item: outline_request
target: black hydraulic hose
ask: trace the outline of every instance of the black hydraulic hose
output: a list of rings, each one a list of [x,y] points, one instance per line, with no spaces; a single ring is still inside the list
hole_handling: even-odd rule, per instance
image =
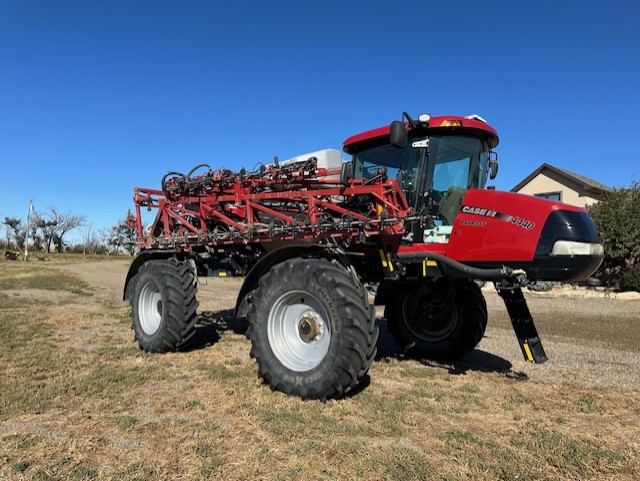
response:
[[[208,164],[204,163],[202,164],[200,164],[194,167],[186,174],[186,178],[189,180],[193,180],[191,179],[194,172],[203,167],[206,167],[209,173],[210,172],[212,171],[210,166]]]
[[[162,178],[161,182],[162,190],[166,192],[168,185],[167,187],[168,180],[179,179],[183,181],[185,177],[184,174],[180,173],[181,172],[170,171],[165,174]],[[177,190],[180,188],[178,184],[177,186],[171,189],[173,191]],[[170,179],[167,179],[172,176],[174,176]]]
[[[512,276],[514,273],[514,269],[508,266],[504,266],[497,268],[486,269],[473,267],[452,259],[444,255],[431,252],[425,252],[423,257],[437,261],[450,267],[460,272],[467,274],[469,278],[473,278],[490,280],[507,278]],[[404,256],[401,255],[399,257],[401,261]]]

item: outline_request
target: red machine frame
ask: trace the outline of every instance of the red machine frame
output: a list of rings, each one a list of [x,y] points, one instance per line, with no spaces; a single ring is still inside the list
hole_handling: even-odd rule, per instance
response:
[[[359,236],[385,235],[398,238],[404,231],[403,219],[409,214],[410,209],[400,187],[395,179],[387,179],[383,171],[370,180],[350,179],[345,182],[338,181],[342,171],[317,168],[317,158],[311,157],[306,161],[280,166],[271,166],[258,172],[249,174],[217,170],[195,177],[175,173],[169,180],[163,179],[163,190],[134,188],[135,217],[130,216],[129,225],[137,233],[137,246],[143,249],[184,249],[188,251],[200,246],[256,243],[279,240],[339,238],[348,243],[356,242]],[[142,221],[142,208],[159,210],[154,221],[146,232]],[[352,205],[355,198],[360,205]]]

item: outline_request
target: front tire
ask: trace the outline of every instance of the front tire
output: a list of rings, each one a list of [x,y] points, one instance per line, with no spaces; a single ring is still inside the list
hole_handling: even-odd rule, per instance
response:
[[[408,353],[417,357],[441,361],[454,361],[464,356],[474,349],[483,337],[487,323],[487,313],[486,302],[479,287],[473,281],[440,279],[426,284],[415,284],[408,288],[390,293],[385,309],[388,328],[398,344],[406,348]]]
[[[358,279],[342,266],[323,259],[308,259],[296,258],[276,265],[260,279],[259,286],[253,293],[247,317],[250,325],[246,335],[252,342],[251,355],[258,362],[258,375],[274,389],[306,399],[326,399],[340,397],[354,389],[364,379],[375,356],[378,331],[375,321],[375,310],[368,302],[366,291]]]
[[[197,290],[196,278],[192,267],[187,261],[167,260],[150,260],[143,264],[133,280],[132,296],[130,296],[132,325],[139,347],[146,352],[164,352],[175,351],[184,346],[195,332],[195,325],[198,318],[196,312],[198,305],[196,298]]]

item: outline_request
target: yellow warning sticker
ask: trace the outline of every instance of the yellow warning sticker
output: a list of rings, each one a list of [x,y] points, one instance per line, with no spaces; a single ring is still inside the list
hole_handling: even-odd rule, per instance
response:
[[[379,250],[379,251],[382,262],[383,267],[388,268],[387,261],[384,250],[382,249]]]
[[[528,343],[525,342],[523,345],[524,350],[528,361],[531,362],[535,361],[534,360],[532,353],[528,344]]]

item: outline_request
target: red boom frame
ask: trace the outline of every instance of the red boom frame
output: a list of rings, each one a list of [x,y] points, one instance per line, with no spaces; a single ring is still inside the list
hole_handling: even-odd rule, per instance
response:
[[[266,242],[276,240],[339,238],[348,243],[358,243],[361,238],[379,235],[398,237],[404,233],[403,220],[410,210],[400,186],[395,179],[387,179],[383,170],[371,180],[351,179],[345,185],[339,181],[340,171],[317,168],[317,158],[313,157],[306,161],[280,166],[272,166],[251,174],[237,173],[226,170],[211,171],[196,177],[174,173],[164,176],[162,190],[134,188],[136,216],[129,219],[130,227],[136,231],[138,248],[179,249],[191,250],[195,247]],[[143,226],[141,208],[158,210],[155,220],[146,231]]]

